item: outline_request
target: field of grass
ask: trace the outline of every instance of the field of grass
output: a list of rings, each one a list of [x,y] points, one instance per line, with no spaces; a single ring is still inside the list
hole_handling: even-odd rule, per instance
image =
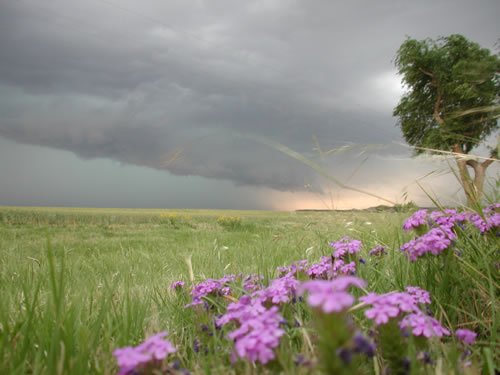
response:
[[[174,356],[180,366],[196,374],[283,373],[309,374],[320,371],[313,365],[296,365],[296,356],[299,352],[312,361],[316,359],[314,330],[306,326],[312,315],[304,310],[299,315],[305,325],[287,328],[287,337],[276,350],[279,363],[265,366],[241,360],[232,365],[231,358],[232,342],[220,334],[203,330],[200,323],[212,327],[214,316],[192,308],[183,308],[190,300],[188,285],[210,278],[218,279],[227,274],[260,274],[265,283],[280,276],[275,267],[289,265],[294,261],[307,258],[311,264],[333,251],[328,241],[336,241],[347,235],[363,242],[360,257],[367,261],[358,265],[357,276],[367,281],[367,290],[379,293],[404,290],[407,285],[419,286],[432,293],[434,315],[447,329],[468,328],[479,332],[478,345],[469,348],[472,365],[464,369],[465,373],[494,375],[499,362],[498,314],[499,310],[498,269],[491,265],[498,257],[499,239],[466,233],[456,246],[473,249],[473,255],[459,259],[454,256],[412,263],[397,249],[413,237],[400,229],[409,213],[294,212],[40,208],[0,207],[0,374],[113,374],[119,371],[112,353],[116,348],[139,345],[145,338],[161,331],[169,331],[168,338],[178,349]],[[435,339],[429,347],[437,373],[455,373],[463,350],[453,337],[439,342]],[[361,373],[381,374],[385,360],[376,357],[360,366]],[[386,247],[387,256],[370,258],[367,251],[379,245]],[[366,332],[370,330],[360,311],[353,311],[353,318]],[[186,282],[186,292],[175,292],[168,287],[177,280]],[[413,373],[425,373],[430,367],[412,367]],[[223,313],[226,306],[217,304],[217,313]],[[195,351],[195,340],[205,349]],[[171,367],[168,373],[184,373]]]

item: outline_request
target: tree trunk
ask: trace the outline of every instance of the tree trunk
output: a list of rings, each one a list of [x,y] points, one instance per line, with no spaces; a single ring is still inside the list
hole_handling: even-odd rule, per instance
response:
[[[480,163],[475,160],[470,160],[462,159],[457,157],[456,160],[459,172],[460,182],[464,190],[466,196],[468,207],[474,207],[480,203],[482,197],[486,168],[492,163],[489,161]],[[456,144],[453,148],[453,152],[465,155],[460,144]],[[474,171],[474,179],[472,179],[466,166],[472,167]]]
[[[476,205],[473,203],[477,202],[476,195],[476,190],[474,186],[474,183],[467,169],[467,165],[466,160],[459,159],[457,158],[456,160],[459,172],[460,182],[464,190],[466,197],[468,206],[470,207]]]

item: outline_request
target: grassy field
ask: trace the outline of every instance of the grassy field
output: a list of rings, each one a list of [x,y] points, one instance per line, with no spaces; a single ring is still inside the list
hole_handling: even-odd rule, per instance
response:
[[[206,335],[200,328],[201,323],[210,325],[210,318],[193,309],[182,309],[190,300],[188,293],[177,293],[169,289],[172,282],[181,280],[189,284],[229,274],[260,274],[268,281],[280,276],[275,267],[289,265],[293,261],[307,259],[312,263],[332,253],[328,241],[336,241],[347,235],[362,241],[361,257],[367,262],[358,266],[357,276],[367,281],[369,291],[381,293],[403,289],[408,285],[417,285],[430,291],[434,299],[432,306],[441,322],[449,328],[468,327],[482,332],[481,345],[474,350],[471,372],[481,368],[493,375],[499,351],[498,330],[498,281],[486,261],[469,262],[467,267],[436,271],[443,267],[441,262],[411,263],[397,249],[413,237],[400,229],[408,213],[293,212],[44,208],[0,207],[0,374],[114,374],[118,369],[112,350],[129,345],[135,346],[153,333],[169,331],[168,339],[179,349],[175,356],[181,366],[196,374],[265,373],[316,373],[314,366],[297,366],[294,362],[296,353],[305,353],[314,358],[314,352],[307,348],[310,334],[303,327],[295,333],[296,339],[288,339],[280,345],[280,366],[273,369],[243,362],[232,366],[230,357],[231,343],[219,335]],[[454,340],[448,348],[435,341],[433,350],[444,373],[452,373],[456,367],[449,365],[458,345]],[[477,236],[474,243],[482,243],[477,253],[493,257],[499,242],[492,239],[486,242]],[[386,247],[387,256],[375,259],[368,257],[368,250],[379,245]],[[376,360],[364,365],[366,373],[380,373],[382,365]],[[192,349],[194,340],[202,342],[206,350],[202,353]],[[353,312],[361,320],[362,312]],[[311,318],[305,312],[302,318]]]

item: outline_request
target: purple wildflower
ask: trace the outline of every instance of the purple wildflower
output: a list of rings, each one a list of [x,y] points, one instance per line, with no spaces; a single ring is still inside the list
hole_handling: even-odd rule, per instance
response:
[[[359,252],[362,244],[359,240],[352,239],[347,236],[336,242],[330,242],[329,245],[333,247],[335,250],[333,254],[334,258],[343,258],[347,254],[354,254]]]
[[[226,295],[231,293],[231,289],[224,285],[229,282],[234,281],[235,277],[234,275],[227,275],[222,278],[218,280],[212,279],[208,279],[194,286],[194,287],[190,294],[193,296],[191,303],[187,304],[184,308],[192,307],[198,305],[203,304],[202,298],[212,294],[215,295]]]
[[[366,285],[364,281],[358,278],[351,276],[342,276],[332,281],[317,280],[313,280],[302,283],[299,289],[301,294],[307,291],[308,292],[307,303],[311,306],[320,308],[325,313],[339,312],[350,306],[354,303],[355,298],[345,291],[350,286],[354,286],[362,288]]]
[[[357,334],[352,339],[354,346],[353,350],[357,353],[361,353],[364,354],[370,358],[374,356],[375,354],[375,344],[373,343],[364,336],[361,334]]]
[[[429,292],[418,287],[411,286],[407,286],[406,290],[407,290],[408,294],[412,295],[417,303],[425,304],[429,304],[431,303],[430,294]]]
[[[314,264],[309,267],[306,272],[309,277],[316,279],[328,279],[332,271],[332,262],[330,257],[322,256],[320,262],[316,264]]]
[[[297,272],[305,271],[307,267],[307,260],[299,260],[301,261],[296,261],[291,264],[290,266],[286,267],[277,267],[277,269],[280,273],[280,277],[286,276],[288,274],[295,276]]]
[[[378,295],[374,293],[370,293],[358,299],[366,305],[371,305],[372,307],[365,311],[365,315],[369,320],[374,320],[376,325],[386,324],[391,318],[395,318],[405,313],[415,313],[420,312],[418,304],[423,304],[430,303],[430,295],[425,291],[417,287],[407,287],[408,292],[395,292]]]
[[[198,339],[194,339],[193,344],[193,350],[197,353],[199,352],[200,348],[200,344]]]
[[[180,289],[186,284],[182,281],[177,281],[173,283],[172,283],[169,289],[172,290]]]
[[[473,345],[475,341],[475,339],[477,335],[475,332],[465,329],[459,329],[455,331],[456,338],[468,345]]]
[[[406,233],[408,233],[411,229],[420,227],[421,226],[426,224],[427,222],[426,215],[427,217],[427,209],[423,209],[417,211],[404,222],[403,228]]]
[[[272,285],[265,290],[255,293],[253,299],[247,295],[242,296],[238,302],[229,304],[227,312],[216,321],[216,326],[220,327],[232,321],[238,322],[239,327],[228,334],[228,338],[235,340],[235,349],[240,358],[246,358],[251,361],[259,361],[263,364],[274,358],[274,354],[273,349],[279,345],[280,337],[286,332],[279,327],[284,320],[278,312],[278,307],[274,306],[267,310],[262,303],[269,300],[274,303],[279,303],[287,298],[289,299],[295,287],[292,279],[296,281],[291,275],[290,277],[274,280]]]
[[[280,337],[286,332],[279,327],[283,319],[278,312],[278,307],[274,306],[255,317],[240,322],[241,326],[228,334],[228,338],[235,340],[235,348],[240,358],[246,358],[253,362],[259,360],[263,365],[275,358],[273,349],[279,345]]]
[[[460,225],[467,220],[468,213],[464,212],[464,213],[457,214],[456,210],[450,209],[444,209],[444,213],[440,211],[434,211],[429,214],[430,220],[438,226],[452,228],[456,223]]]
[[[483,220],[483,217],[477,214],[470,215],[469,221],[473,223],[480,231],[482,234],[492,229],[500,226],[500,215],[497,211],[485,214]]]
[[[131,375],[136,373],[143,366],[163,361],[169,354],[176,352],[175,348],[169,341],[161,338],[167,335],[167,332],[161,332],[149,338],[138,346],[136,347],[127,347],[116,349],[113,353],[117,359],[117,363],[120,368],[119,375]]]
[[[262,288],[261,283],[261,282],[264,278],[263,276],[256,274],[250,274],[252,275],[247,275],[243,280],[243,288],[248,292],[252,292]]]
[[[433,228],[428,232],[422,236],[403,245],[400,250],[406,253],[406,254],[411,261],[416,261],[418,257],[422,256],[429,252],[436,255],[445,250],[451,245],[451,241],[457,236],[447,227],[439,227],[437,228]]]
[[[492,203],[483,210],[484,214],[485,213],[495,212],[500,210],[500,203]]]
[[[354,275],[356,272],[356,264],[354,261],[347,264],[345,265],[340,268],[341,273],[345,274],[346,275],[350,274]]]
[[[374,307],[366,311],[365,312],[365,316],[369,319],[374,320],[376,325],[385,324],[389,321],[390,318],[393,318],[398,316],[400,312],[399,309],[391,304],[382,303],[382,301],[378,299],[371,302],[371,298],[377,296],[373,293],[369,293],[368,295],[360,298],[360,301],[364,302],[367,304],[373,304]]]
[[[440,323],[435,319],[431,317],[426,316],[421,311],[416,313],[410,314],[404,317],[399,324],[401,329],[405,328],[410,327],[414,336],[424,336],[427,338],[433,337],[431,336],[441,337],[444,335],[449,335],[450,333],[446,328],[442,327]]]
[[[238,321],[236,322],[244,321],[255,318],[266,311],[265,307],[261,303],[260,299],[253,300],[247,295],[243,295],[238,302],[232,303],[229,304],[226,313],[216,321],[216,325],[219,327],[228,323],[231,321]]]
[[[377,246],[369,251],[369,255],[372,256],[381,256],[386,254],[385,249],[383,246]]]
[[[272,281],[270,286],[255,293],[255,296],[259,297],[263,303],[267,301],[271,302],[273,304],[288,303],[296,294],[296,290],[298,286],[299,282],[289,273],[284,277],[276,279]]]

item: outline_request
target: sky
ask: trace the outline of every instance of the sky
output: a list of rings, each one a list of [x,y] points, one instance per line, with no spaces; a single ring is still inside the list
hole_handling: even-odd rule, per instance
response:
[[[381,204],[403,203],[409,200],[429,206],[428,193],[450,205],[464,200],[459,184],[450,169],[451,161],[435,157],[412,158],[411,148],[407,147],[391,112],[404,91],[393,64],[397,50],[407,37],[425,39],[458,33],[493,51],[500,36],[499,1],[431,0],[413,1],[249,0],[0,0],[0,205],[173,208],[264,209],[282,210],[364,208]],[[500,169],[496,165],[487,170],[491,180],[499,175]],[[302,163],[304,158],[315,163],[320,171]]]

